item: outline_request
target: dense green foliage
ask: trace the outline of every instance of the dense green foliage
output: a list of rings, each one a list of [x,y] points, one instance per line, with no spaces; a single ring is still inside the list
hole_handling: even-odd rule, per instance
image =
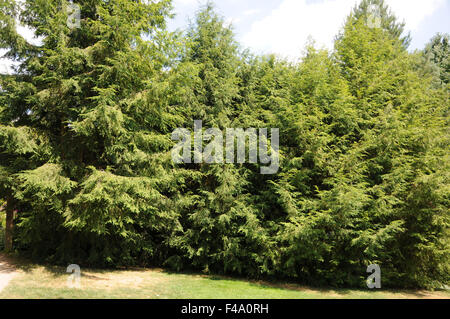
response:
[[[435,72],[435,76],[440,84],[445,85],[449,85],[450,81],[450,34],[438,34],[433,37],[427,45],[423,53],[425,60],[433,67]]]
[[[0,48],[8,49],[6,56],[19,63],[14,75],[1,75],[0,112],[0,194],[16,211],[15,249],[36,258],[58,263],[103,266],[153,265],[209,272],[294,279],[303,283],[339,286],[365,286],[366,266],[377,263],[381,266],[384,286],[433,287],[449,282],[450,160],[448,153],[448,86],[436,83],[437,78],[448,84],[448,36],[435,39],[419,57],[407,51],[410,36],[403,36],[403,24],[398,22],[381,0],[365,0],[353,10],[336,40],[334,51],[318,50],[309,44],[300,63],[291,63],[272,56],[256,56],[241,51],[230,30],[209,4],[201,10],[186,34],[169,33],[164,26],[171,9],[170,1],[94,0],[75,1],[81,8],[81,26],[70,29],[67,22],[66,0],[26,1],[22,7],[12,0],[0,0]],[[280,128],[280,171],[274,175],[261,175],[259,164],[173,164],[171,132],[181,127],[193,130],[194,120],[201,120],[206,128]],[[31,45],[15,31],[16,20],[33,28],[43,40],[42,46]],[[379,7],[382,20],[380,28],[367,25],[368,3]]]

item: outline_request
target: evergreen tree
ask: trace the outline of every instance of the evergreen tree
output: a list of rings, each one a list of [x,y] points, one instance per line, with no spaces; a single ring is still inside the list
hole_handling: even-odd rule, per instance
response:
[[[384,0],[362,0],[353,10],[347,22],[347,24],[358,21],[363,21],[368,26],[378,28],[388,32],[393,39],[399,40],[404,47],[407,48],[411,41],[410,33],[405,34],[405,22],[400,22],[387,5]]]
[[[438,33],[432,38],[426,46],[423,52],[424,57],[426,61],[436,68],[436,76],[439,82],[444,85],[448,85],[450,81],[450,48],[449,44],[450,40],[450,34],[440,34]]]
[[[157,235],[172,226],[172,213],[163,209],[167,200],[162,186],[167,178],[163,168],[164,156],[168,158],[171,145],[170,134],[172,128],[178,126],[178,118],[165,99],[160,99],[163,70],[167,63],[167,56],[161,48],[165,46],[167,34],[164,30],[165,20],[170,8],[170,1],[149,2],[125,0],[107,1],[76,1],[81,19],[79,27],[71,28],[67,1],[56,0],[52,1],[27,1],[21,6],[14,1],[2,1],[3,24],[1,46],[8,50],[6,56],[14,59],[20,64],[14,75],[2,78],[2,122],[3,152],[10,162],[6,165],[10,178],[2,182],[2,194],[19,210],[19,247],[31,251],[33,255],[51,257],[55,260],[79,259],[85,262],[115,265],[132,262],[131,254],[143,250],[150,256],[155,255]],[[15,30],[15,18],[35,30],[35,34],[43,38],[41,46],[29,45]],[[37,151],[45,146],[45,151]]]
[[[264,230],[260,225],[258,219],[252,206],[248,204],[249,196],[246,191],[248,170],[241,165],[227,164],[224,153],[220,163],[207,164],[203,163],[189,164],[186,169],[195,171],[193,178],[185,185],[186,191],[182,196],[185,204],[182,211],[181,222],[184,231],[178,233],[173,240],[173,246],[178,248],[179,253],[167,262],[173,266],[179,267],[183,260],[191,266],[206,271],[244,273],[254,275],[260,273],[258,268],[263,258],[258,252],[266,251]],[[238,71],[242,64],[232,30],[224,25],[224,20],[215,13],[212,4],[208,3],[197,15],[196,20],[187,33],[187,49],[179,68],[194,70],[190,89],[194,98],[187,106],[186,127],[193,127],[195,120],[200,120],[205,129],[218,128],[225,134],[227,128],[238,127],[241,108],[239,104],[239,82]],[[252,263],[248,258],[257,262]]]
[[[349,185],[358,185],[355,190],[363,196],[358,200],[356,194],[352,196],[356,201],[346,201],[346,205],[352,202],[360,208],[350,221],[351,229],[348,247],[366,258],[366,262],[383,264],[385,281],[393,285],[433,285],[433,280],[448,280],[447,271],[435,265],[430,267],[428,258],[444,265],[448,259],[448,246],[444,241],[449,215],[445,211],[445,196],[441,197],[446,178],[441,175],[448,162],[443,147],[447,138],[443,132],[444,115],[448,96],[441,96],[431,87],[431,78],[422,78],[414,69],[414,59],[399,45],[399,41],[381,30],[369,27],[362,21],[353,22],[351,17],[344,29],[344,35],[336,44],[337,58],[342,68],[342,73],[349,83],[359,117],[357,121],[360,133],[354,148],[341,159],[341,163],[354,163],[338,174],[334,183],[341,186],[330,192],[323,193],[326,207],[333,205],[333,198],[327,195],[341,196]],[[433,201],[425,201],[426,195],[434,197]]]

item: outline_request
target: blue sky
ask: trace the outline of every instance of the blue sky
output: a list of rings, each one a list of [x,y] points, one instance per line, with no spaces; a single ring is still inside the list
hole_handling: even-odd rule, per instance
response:
[[[347,16],[358,0],[215,0],[214,2],[219,12],[228,23],[232,23],[238,40],[243,47],[249,48],[256,53],[274,53],[292,60],[300,56],[309,35],[315,40],[318,46],[332,47],[334,37]],[[450,0],[386,0],[395,14],[402,20],[406,21],[406,29],[410,31],[412,36],[411,50],[422,49],[432,36],[438,32],[445,33],[450,33]],[[168,24],[171,30],[186,28],[189,18],[193,18],[198,8],[207,0],[174,0],[174,11],[177,17]]]

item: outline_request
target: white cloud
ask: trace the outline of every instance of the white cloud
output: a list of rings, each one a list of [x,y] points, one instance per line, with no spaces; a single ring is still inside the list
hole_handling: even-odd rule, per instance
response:
[[[18,63],[5,58],[0,58],[0,74],[12,74],[13,72],[13,66],[18,66]],[[6,50],[4,49],[0,49],[0,57],[4,55],[6,52]]]
[[[405,21],[406,25],[406,29],[413,31],[418,29],[420,25],[427,17],[431,15],[442,6],[444,5],[446,0],[387,0],[388,5],[389,5],[397,17]]]
[[[244,11],[242,14],[245,16],[251,16],[256,14],[260,12],[260,10],[258,9],[251,9]]]
[[[3,58],[0,58],[0,74],[8,74],[12,73],[11,68],[11,61],[8,60]],[[2,55],[4,54],[4,50],[0,50],[0,55]]]
[[[356,0],[329,0],[319,3],[309,3],[305,0],[284,0],[278,8],[272,11],[270,15],[257,22],[253,23],[250,31],[244,36],[243,40],[244,44],[260,51],[277,53],[286,57],[293,58],[299,56],[309,36],[311,36],[316,40],[318,44],[330,46],[336,32],[343,23],[346,16],[356,2]]]
[[[200,2],[200,0],[175,0],[173,1],[173,5],[176,9],[179,6],[197,6]]]
[[[313,2],[305,0],[284,0],[277,9],[273,10],[269,15],[258,21],[254,22],[249,32],[242,37],[244,45],[251,47],[257,51],[276,53],[282,56],[292,59],[300,56],[309,36],[313,38],[319,46],[323,45],[329,48],[333,47],[333,40],[338,31],[342,26],[347,16],[359,0],[323,0],[319,2]],[[447,0],[387,0],[394,13],[400,18],[406,20],[406,28],[412,30],[419,28],[424,19],[436,11]]]
[[[35,37],[35,34],[33,30],[25,26],[18,24],[17,23],[16,29],[18,34],[19,34],[29,43],[33,45],[38,46],[42,45],[43,37]]]

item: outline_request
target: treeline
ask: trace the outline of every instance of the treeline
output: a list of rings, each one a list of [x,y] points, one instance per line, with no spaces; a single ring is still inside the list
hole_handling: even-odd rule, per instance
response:
[[[363,0],[349,15],[330,52],[308,44],[298,64],[272,56],[256,56],[238,46],[231,30],[208,3],[185,33],[168,32],[165,25],[171,11],[171,1],[93,0],[73,1],[81,7],[80,28],[69,28],[64,0],[26,1],[22,7],[12,0],[0,3],[0,48],[7,49],[6,56],[18,62],[14,74],[0,76],[0,198],[5,199],[7,216],[14,216],[14,249],[34,259],[60,264],[76,263],[82,266],[113,267],[137,265],[240,275],[252,278],[279,278],[315,285],[365,287],[367,265],[380,264],[384,287],[438,287],[449,282],[449,184],[450,173],[449,144],[449,35],[436,35],[424,51],[411,53],[407,50],[410,38],[381,0]],[[280,128],[280,168],[277,174],[261,175],[260,164],[173,164],[171,133],[177,128],[193,128],[193,120],[202,120],[205,128]],[[33,28],[43,40],[41,47],[30,44],[15,31],[16,19]],[[377,6],[382,20],[380,26],[367,25],[371,5]]]

